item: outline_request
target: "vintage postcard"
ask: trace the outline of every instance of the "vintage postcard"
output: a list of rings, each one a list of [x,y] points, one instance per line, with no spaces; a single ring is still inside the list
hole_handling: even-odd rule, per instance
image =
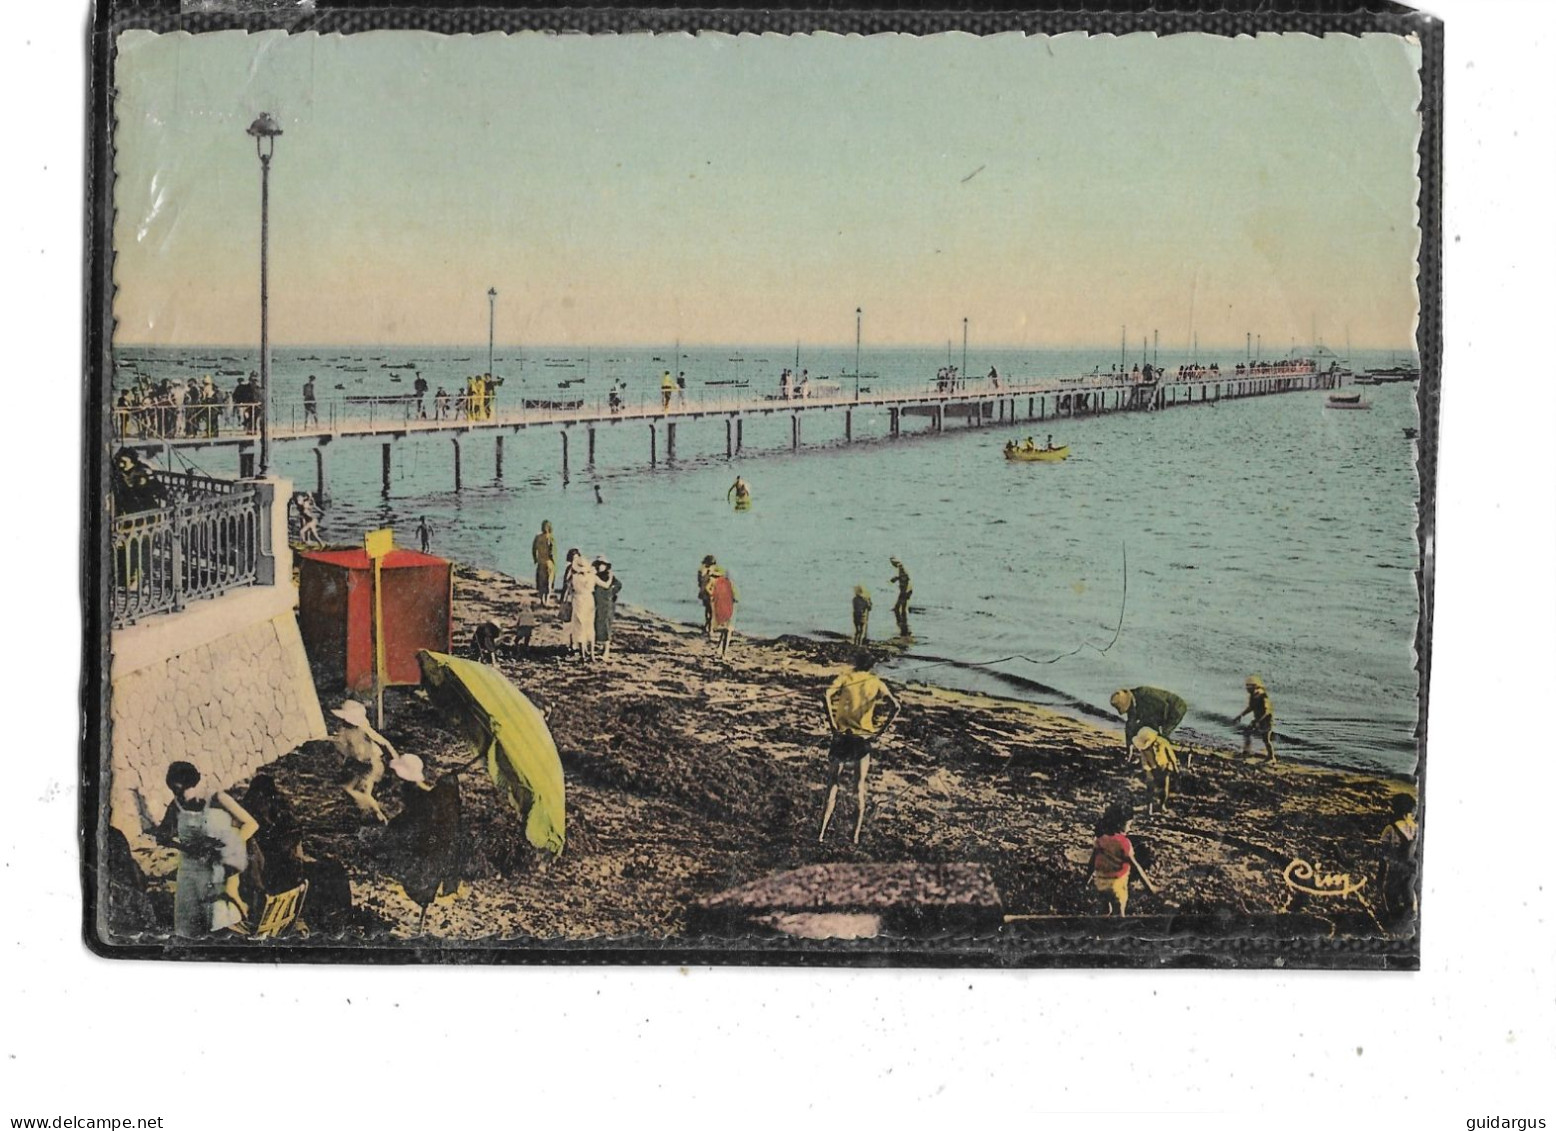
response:
[[[162,16],[111,7],[101,18],[89,487],[87,937],[102,954],[380,960],[1196,964],[1408,968],[1417,965],[1436,381],[1436,34],[1407,14],[1065,23],[959,18],[897,32],[762,13],[737,26],[546,27],[493,11],[435,18]]]

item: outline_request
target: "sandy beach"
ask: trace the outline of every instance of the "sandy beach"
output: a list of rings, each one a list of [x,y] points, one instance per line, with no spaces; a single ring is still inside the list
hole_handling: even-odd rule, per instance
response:
[[[384,732],[400,750],[422,756],[430,779],[460,770],[467,841],[468,889],[431,907],[421,945],[441,939],[563,943],[589,940],[674,945],[696,940],[704,928],[688,924],[701,902],[744,884],[811,865],[976,865],[991,876],[1006,924],[1062,923],[1100,911],[1085,880],[1096,818],[1110,801],[1127,796],[1141,809],[1131,834],[1160,890],[1155,897],[1136,884],[1129,909],[1134,922],[1264,921],[1288,907],[1287,864],[1299,858],[1330,874],[1372,878],[1391,793],[1414,788],[1404,781],[1285,762],[1272,767],[1231,749],[1198,748],[1172,813],[1145,817],[1145,787],[1135,760],[1123,758],[1122,728],[1092,724],[1024,703],[913,684],[895,687],[904,710],[877,752],[861,841],[849,843],[855,813],[851,782],[846,776],[833,829],[823,845],[816,838],[829,777],[821,692],[847,661],[847,646],[793,637],[760,640],[737,636],[727,661],[718,660],[699,630],[622,606],[612,660],[586,667],[567,657],[553,610],[543,613],[529,653],[499,666],[545,712],[567,773],[567,844],[555,860],[532,849],[465,746],[417,689],[391,690]],[[420,910],[375,864],[376,823],[368,824],[339,788],[339,758],[329,743],[309,743],[271,767],[318,851],[334,855],[347,866],[367,939],[416,940]],[[533,589],[495,572],[460,569],[455,580],[456,651],[483,620],[509,624],[533,601]],[[1355,899],[1322,908],[1330,932],[1383,935]],[[399,803],[388,782],[378,792],[391,816]]]

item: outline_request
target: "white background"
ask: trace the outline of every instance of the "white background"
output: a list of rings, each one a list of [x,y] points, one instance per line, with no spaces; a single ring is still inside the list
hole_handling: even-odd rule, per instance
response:
[[[328,1116],[397,1128],[434,1120],[585,1125],[623,1116],[634,1125],[921,1120],[1004,1126],[1044,1112],[1061,1125],[1183,1127],[1290,1126],[1333,1112],[1335,1126],[1457,1127],[1489,1115],[1556,1118],[1556,942],[1550,838],[1556,740],[1549,703],[1556,694],[1556,535],[1552,270],[1556,157],[1550,4],[1440,0],[1447,35],[1446,321],[1436,623],[1425,876],[1425,959],[1420,974],[838,971],[828,970],[245,967],[103,962],[82,948],[77,878],[78,449],[85,23],[76,3],[7,7],[0,39],[3,373],[0,521],[8,534],[0,640],[9,739],[0,753],[0,1121],[21,1115],[164,1115],[173,1128],[320,1126]]]

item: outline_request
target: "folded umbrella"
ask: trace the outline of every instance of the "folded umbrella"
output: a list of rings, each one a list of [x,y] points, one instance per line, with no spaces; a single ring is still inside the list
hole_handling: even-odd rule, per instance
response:
[[[532,845],[560,855],[565,842],[565,782],[558,752],[542,714],[526,696],[495,668],[449,655],[423,650],[417,654],[424,682],[434,703],[453,721],[476,754],[485,758],[489,775],[525,821],[526,837]]]

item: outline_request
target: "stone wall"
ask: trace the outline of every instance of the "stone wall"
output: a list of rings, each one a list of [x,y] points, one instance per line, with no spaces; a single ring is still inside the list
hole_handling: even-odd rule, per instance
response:
[[[276,583],[245,588],[112,632],[110,723],[109,819],[139,851],[150,850],[136,794],[154,820],[159,820],[171,798],[164,779],[172,761],[189,761],[199,768],[209,789],[228,788],[251,777],[259,768],[310,739],[325,737],[327,732],[294,612],[296,593],[283,525],[265,547],[276,559]],[[284,492],[272,492],[279,503],[271,508],[284,525]]]

